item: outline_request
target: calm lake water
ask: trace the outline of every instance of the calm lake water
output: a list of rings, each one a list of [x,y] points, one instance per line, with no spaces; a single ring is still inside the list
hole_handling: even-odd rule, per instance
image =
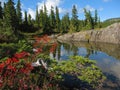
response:
[[[107,78],[106,82],[105,82],[103,87],[102,90],[120,90],[120,45],[109,44],[99,43],[93,43],[77,42],[63,42],[61,43],[59,42],[57,47],[55,53],[50,53],[50,57],[53,58],[54,58],[60,61],[61,60],[68,60],[69,58],[69,56],[77,55],[89,58],[89,59],[94,60],[96,61],[97,65],[103,72],[106,76]]]

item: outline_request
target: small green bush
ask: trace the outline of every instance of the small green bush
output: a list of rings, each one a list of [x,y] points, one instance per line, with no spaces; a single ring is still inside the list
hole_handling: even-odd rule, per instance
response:
[[[69,74],[73,76],[77,76],[78,78],[84,82],[86,82],[90,84],[93,88],[95,88],[102,84],[105,79],[105,77],[100,69],[95,65],[96,63],[95,61],[87,59],[88,58],[84,58],[80,56],[73,56],[69,58],[71,59],[66,61],[62,61],[58,63],[56,63],[58,64],[52,67],[53,68],[52,70],[56,72],[57,72],[58,75],[67,74]]]

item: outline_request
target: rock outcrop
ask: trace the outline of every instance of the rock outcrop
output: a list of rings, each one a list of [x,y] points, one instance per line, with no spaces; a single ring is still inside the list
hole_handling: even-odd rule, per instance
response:
[[[95,30],[83,31],[75,33],[69,34],[71,33],[63,35],[62,35],[56,38],[59,40],[68,41],[85,41],[92,42],[90,41],[95,42],[102,42],[109,43],[120,44],[120,23],[116,23],[114,24],[113,24],[109,26],[106,28],[101,29],[99,30]]]

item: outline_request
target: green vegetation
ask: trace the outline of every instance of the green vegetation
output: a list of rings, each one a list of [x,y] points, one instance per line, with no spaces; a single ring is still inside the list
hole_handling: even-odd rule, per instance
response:
[[[16,5],[15,5],[13,0],[9,0],[3,5],[5,6],[2,6],[0,1],[0,44],[0,57],[0,89],[5,90],[40,90],[59,90],[70,89],[64,83],[67,77],[65,76],[72,76],[68,78],[73,81],[75,80],[73,79],[80,81],[80,85],[84,84],[84,86],[77,87],[76,89],[88,89],[88,86],[92,87],[93,89],[101,86],[101,85],[104,81],[106,79],[104,75],[101,70],[97,67],[95,62],[87,58],[79,57],[81,56],[71,56],[69,60],[63,61],[58,61],[50,59],[50,57],[45,55],[51,52],[55,52],[56,47],[59,48],[61,47],[56,44],[51,44],[49,45],[50,38],[42,36],[42,38],[37,37],[45,34],[68,33],[79,32],[79,31],[86,30],[91,30],[97,29],[108,26],[109,25],[116,22],[120,22],[120,18],[110,19],[103,22],[101,22],[97,10],[93,13],[92,12],[85,9],[84,10],[84,14],[85,18],[86,19],[82,20],[79,19],[77,7],[73,4],[72,10],[72,14],[71,16],[68,12],[60,18],[59,11],[57,5],[54,9],[51,5],[51,10],[49,15],[45,4],[39,11],[37,6],[36,8],[36,16],[34,20],[29,13],[29,16],[27,12],[28,11],[24,11],[25,16],[22,19],[21,5],[21,1],[19,0],[18,1]],[[48,69],[46,71],[45,67],[41,66],[36,67],[32,67],[31,63],[36,62],[39,58],[43,59],[43,60],[47,65]],[[77,51],[77,48],[73,48],[67,45],[63,45],[65,49],[70,48],[71,48],[71,51],[74,51],[74,55],[76,55]],[[90,37],[91,36],[87,35],[85,37],[87,41]],[[31,39],[33,40],[32,44],[27,41]],[[60,49],[59,49],[58,54],[60,54]],[[85,56],[87,57],[90,55],[89,54]],[[48,51],[45,50],[50,50]]]
[[[3,12],[1,4],[1,1],[0,4],[0,19],[4,18],[3,17]]]
[[[4,4],[3,8],[0,1],[0,42],[5,42],[3,41],[12,42],[16,41],[22,37],[20,36],[24,36],[23,32],[24,33],[33,33],[33,35],[35,35],[37,31],[37,35],[40,34],[44,34],[61,33],[66,33],[70,32],[70,33],[74,32],[78,32],[82,30],[98,29],[102,27],[105,27],[115,22],[120,22],[119,18],[112,19],[101,22],[97,10],[93,13],[92,12],[87,10],[88,9],[84,9],[84,14],[85,18],[84,20],[80,20],[79,18],[77,9],[75,5],[73,5],[72,10],[72,17],[70,17],[69,13],[66,13],[61,19],[59,16],[59,10],[57,6],[55,8],[51,6],[51,10],[49,15],[47,11],[46,5],[43,5],[45,6],[41,8],[43,9],[38,10],[38,6],[36,9],[36,16],[33,20],[30,14],[28,16],[27,11],[24,11],[25,16],[22,20],[21,4],[20,0],[18,0],[17,4],[15,5],[13,1],[14,0],[9,0],[5,3]]]
[[[72,12],[72,16],[70,19],[69,14],[70,13],[66,13],[60,20],[59,14],[59,10],[58,7],[54,8],[51,5],[51,11],[49,15],[48,14],[47,9],[45,4],[44,7],[41,9],[39,11],[37,6],[36,11],[36,15],[35,19],[32,19],[30,13],[28,16],[27,11],[24,11],[25,16],[22,20],[21,5],[21,4],[20,0],[17,1],[16,8],[13,0],[8,0],[8,2],[4,3],[4,7],[1,6],[1,1],[0,4],[0,38],[1,42],[8,41],[12,42],[13,41],[17,41],[21,36],[20,32],[26,33],[30,33],[41,32],[38,34],[44,33],[42,34],[60,33],[64,33],[68,32],[72,33],[73,32],[77,32],[83,30],[87,30],[96,28],[100,27],[99,24],[100,24],[99,22],[97,10],[95,10],[95,14],[94,18],[89,10],[84,9],[85,16],[85,20],[79,20],[78,17],[78,13],[77,9],[75,5],[73,5]]]
[[[105,79],[105,76],[103,75],[101,70],[96,66],[94,61],[90,60],[89,59],[78,56],[73,56],[69,58],[71,59],[66,61],[62,61],[60,62],[56,64],[58,65],[53,65],[51,70],[58,73],[55,75],[59,75],[60,78],[62,76],[60,75],[67,74],[68,74],[72,76],[77,76],[78,79],[82,80],[82,81],[87,83],[89,84],[94,88],[99,87],[99,85],[101,85]]]
[[[60,32],[60,23],[59,12],[58,7],[56,7],[56,32]]]
[[[69,25],[70,27],[70,22],[69,13],[67,13],[62,17],[61,24],[61,29],[62,31],[60,32],[68,32],[70,29]]]
[[[120,18],[110,18],[112,19],[108,19],[103,22],[102,23],[102,27],[106,27],[114,23],[116,23],[120,22]]]
[[[73,76],[69,79],[71,80],[72,77],[75,77],[80,81],[80,84],[84,83],[84,87],[76,87],[79,89],[88,89],[88,85],[89,86],[92,88],[96,88],[100,86],[103,82],[105,79],[105,77],[99,68],[96,66],[94,61],[78,56],[74,56],[70,57],[70,60],[65,61],[61,61],[59,62],[55,60],[48,58],[50,57],[42,53],[43,50],[45,53],[46,48],[51,50],[48,52],[54,52],[57,44],[51,44],[49,45],[50,38],[46,36],[42,36],[44,37],[34,37],[35,40],[36,41],[31,44],[24,40],[20,40],[19,42],[15,43],[11,43],[9,44],[5,43],[0,45],[0,56],[1,54],[0,61],[0,74],[2,83],[0,83],[0,87],[2,90],[6,89],[5,90],[21,89],[20,88],[24,90],[24,89],[35,90],[36,88],[44,90],[57,90],[70,89],[64,83],[66,79],[67,78],[63,76],[66,75],[68,75]],[[31,64],[32,62],[36,62],[37,59],[39,59],[41,58],[47,65],[48,70],[47,68],[46,70],[44,66],[32,67]],[[35,50],[36,48],[36,51],[33,51],[33,46]]]
[[[32,47],[30,43],[25,43],[28,41],[24,40],[19,40],[19,41],[15,43],[11,43],[7,44],[9,43],[4,43],[0,44],[0,59],[8,57],[11,57],[14,53],[19,52],[25,51],[30,52],[32,52]]]
[[[72,17],[70,23],[70,32],[76,32],[78,29],[78,21],[77,10],[75,5],[73,5],[72,13]]]
[[[20,0],[18,0],[16,9],[16,13],[18,20],[19,24],[23,23],[22,22],[22,16],[21,9],[21,5]]]

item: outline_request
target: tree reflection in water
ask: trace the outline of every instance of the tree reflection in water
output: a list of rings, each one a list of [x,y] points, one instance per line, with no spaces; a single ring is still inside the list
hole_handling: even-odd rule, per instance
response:
[[[120,70],[119,72],[120,68],[120,45],[111,44],[99,43],[89,42],[91,43],[83,42],[65,42],[67,41],[63,42],[64,41],[60,42],[59,43],[57,47],[55,52],[50,55],[54,56],[52,57],[58,60],[66,60],[70,57],[68,56],[78,55],[88,58],[92,59],[97,61],[97,64],[105,74],[107,76],[107,80],[104,87],[102,88],[105,90],[106,87],[107,89],[108,90],[120,90]],[[110,78],[113,78],[114,76],[114,80]]]

